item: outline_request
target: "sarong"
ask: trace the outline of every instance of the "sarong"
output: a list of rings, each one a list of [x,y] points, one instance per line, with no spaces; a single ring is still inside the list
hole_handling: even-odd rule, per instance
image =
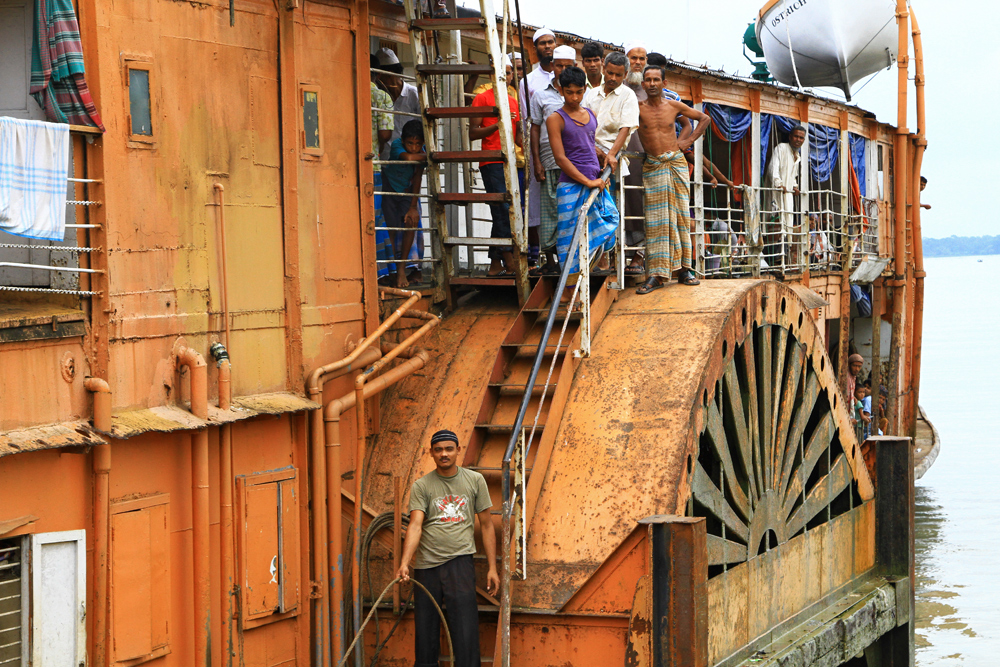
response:
[[[389,234],[385,227],[385,223],[381,209],[381,195],[377,194],[374,197],[376,260],[394,260],[394,255]],[[395,271],[394,264],[377,263],[377,277],[381,278],[389,275],[390,267]],[[376,192],[381,191],[382,185],[381,172],[375,171],[373,185]]]
[[[562,170],[556,169],[545,171],[545,181],[539,184],[540,194],[541,218],[539,233],[540,248],[544,250],[550,250],[557,245],[558,213],[558,196],[559,178]]]
[[[646,263],[647,275],[669,278],[672,273],[683,268],[692,269],[692,249],[690,235],[688,164],[680,150],[656,156],[647,155],[643,165],[644,206],[646,237]]]
[[[568,259],[570,263],[570,275],[580,271],[578,252],[572,258],[567,258],[574,231],[581,208],[589,197],[590,189],[578,182],[568,183],[560,182],[558,189],[558,224],[556,246],[560,264],[564,267]],[[589,235],[589,255],[591,263],[595,262],[603,252],[612,250],[616,244],[619,219],[619,213],[610,194],[606,189],[602,189],[588,211],[587,220]]]

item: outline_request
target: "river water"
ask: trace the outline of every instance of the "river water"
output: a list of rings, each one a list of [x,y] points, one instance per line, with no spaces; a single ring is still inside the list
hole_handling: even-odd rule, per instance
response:
[[[916,664],[920,667],[939,667],[1000,665],[1000,474],[1000,346],[996,345],[1000,324],[1000,299],[994,283],[1000,270],[1000,256],[926,259],[926,286],[920,402],[939,433],[942,443],[939,459],[916,485]]]

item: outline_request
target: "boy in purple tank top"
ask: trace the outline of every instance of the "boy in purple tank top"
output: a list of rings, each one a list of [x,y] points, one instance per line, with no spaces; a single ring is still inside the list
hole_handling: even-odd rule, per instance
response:
[[[586,84],[586,74],[579,67],[568,67],[559,76],[565,102],[563,107],[545,119],[552,153],[562,172],[557,195],[557,250],[561,266],[569,261],[571,274],[580,271],[578,255],[567,257],[579,213],[593,188],[601,190],[588,211],[589,245],[591,263],[599,275],[610,275],[607,253],[615,246],[620,215],[607,188],[607,181],[599,179],[600,167],[597,156],[595,135],[598,123],[592,111],[581,106]]]

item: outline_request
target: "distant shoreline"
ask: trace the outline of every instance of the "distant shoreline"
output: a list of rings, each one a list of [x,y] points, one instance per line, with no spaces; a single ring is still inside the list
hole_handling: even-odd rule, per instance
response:
[[[938,239],[923,237],[923,255],[928,258],[990,255],[1000,255],[1000,236],[989,236],[967,237],[952,236]]]

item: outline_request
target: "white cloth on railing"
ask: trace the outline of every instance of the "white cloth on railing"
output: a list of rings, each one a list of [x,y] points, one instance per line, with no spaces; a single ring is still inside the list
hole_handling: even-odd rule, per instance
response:
[[[757,201],[757,194],[751,186],[743,184],[739,186],[742,194],[742,199],[744,210],[744,227],[746,234],[746,243],[752,255],[759,253],[763,246],[760,223],[760,213]]]
[[[65,234],[67,185],[70,142],[69,125],[0,117],[0,230],[12,234],[31,238],[62,241]]]

